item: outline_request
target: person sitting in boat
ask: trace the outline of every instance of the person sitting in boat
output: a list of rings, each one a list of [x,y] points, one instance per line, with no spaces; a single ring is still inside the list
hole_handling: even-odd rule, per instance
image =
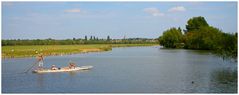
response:
[[[57,70],[58,68],[54,65],[52,65],[51,70]]]
[[[43,55],[41,54],[40,53],[37,57],[38,67],[39,69],[43,69]]]
[[[76,65],[75,63],[71,62],[69,64],[69,68],[72,69],[72,68],[75,69]]]

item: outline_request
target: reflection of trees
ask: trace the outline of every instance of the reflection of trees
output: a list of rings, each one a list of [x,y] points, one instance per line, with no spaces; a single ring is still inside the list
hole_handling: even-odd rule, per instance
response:
[[[235,71],[230,72],[232,71],[220,71],[215,74],[217,74],[216,78],[219,83],[226,84],[233,82],[236,82],[237,80],[237,72]]]
[[[222,70],[218,70],[212,73],[211,79],[210,90],[213,92],[230,93],[236,93],[237,91],[237,70],[233,70],[223,69]]]

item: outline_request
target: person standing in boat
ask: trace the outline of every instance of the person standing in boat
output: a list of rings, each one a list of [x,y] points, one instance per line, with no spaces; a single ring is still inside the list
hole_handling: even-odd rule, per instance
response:
[[[43,69],[43,55],[41,54],[40,53],[37,57],[38,67],[39,69]]]

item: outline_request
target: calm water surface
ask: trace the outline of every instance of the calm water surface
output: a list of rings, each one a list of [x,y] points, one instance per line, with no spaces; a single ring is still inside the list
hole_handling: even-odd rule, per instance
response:
[[[91,65],[95,67],[91,70],[85,71],[55,73],[35,74],[30,72],[26,74],[18,74],[25,71],[35,62],[35,58],[27,58],[5,59],[2,60],[2,92],[5,93],[227,93],[237,93],[237,63],[230,61],[224,61],[220,58],[211,54],[211,53],[203,51],[199,51],[179,49],[169,50],[171,49],[161,49],[157,46],[150,47],[137,47],[115,48],[111,51],[94,53],[59,56],[51,56],[45,58],[45,67],[49,67],[54,64],[60,67],[68,65],[69,59],[77,63],[77,65]]]

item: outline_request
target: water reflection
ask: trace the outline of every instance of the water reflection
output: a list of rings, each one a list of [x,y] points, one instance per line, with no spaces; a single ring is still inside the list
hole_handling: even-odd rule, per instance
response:
[[[210,86],[212,87],[210,87],[212,92],[230,93],[237,93],[237,70],[225,69],[220,69],[222,70],[217,70],[212,73],[211,78],[211,82]]]
[[[69,72],[70,77],[72,77],[76,76],[76,72]]]
[[[37,86],[39,89],[43,89],[44,85],[44,74],[37,74]]]

